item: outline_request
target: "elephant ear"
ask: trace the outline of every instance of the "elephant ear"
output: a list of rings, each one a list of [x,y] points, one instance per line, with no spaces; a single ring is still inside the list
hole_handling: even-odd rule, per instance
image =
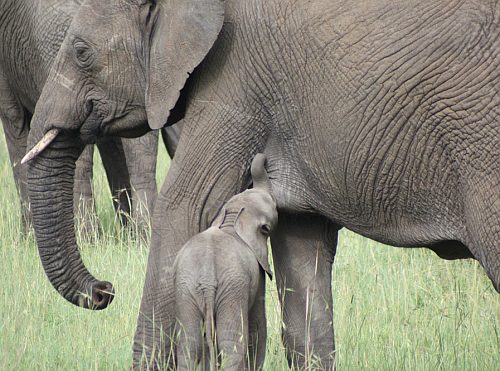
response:
[[[211,226],[220,228],[224,221],[226,216],[226,212],[227,212],[225,208],[222,208],[217,215],[211,224]]]
[[[268,260],[268,254],[267,239],[260,231],[260,220],[250,213],[242,209],[234,225],[234,228],[239,237],[245,242],[252,251],[261,267],[268,275],[272,281],[273,274],[270,268]]]
[[[153,13],[154,18],[150,38],[146,94],[146,110],[150,127],[155,130],[164,126],[171,110],[174,106],[189,75],[207,54],[214,43],[222,27],[224,18],[224,4],[222,0],[154,0],[150,2],[155,6]]]

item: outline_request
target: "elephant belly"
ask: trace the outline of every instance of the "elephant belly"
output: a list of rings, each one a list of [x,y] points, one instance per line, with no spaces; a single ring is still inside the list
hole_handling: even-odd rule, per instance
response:
[[[424,2],[415,2],[406,8],[378,2],[369,8],[352,6],[348,1],[338,5],[346,11],[318,15],[323,22],[306,23],[300,33],[293,23],[283,23],[281,34],[295,36],[294,40],[308,54],[294,66],[290,58],[294,51],[286,39],[277,41],[276,65],[289,67],[287,75],[279,67],[272,71],[279,98],[273,101],[272,114],[277,134],[267,142],[266,153],[271,164],[271,176],[280,208],[298,212],[315,212],[368,237],[395,245],[430,245],[440,241],[464,240],[463,212],[466,195],[463,187],[494,161],[498,98],[495,79],[485,77],[498,75],[498,64],[488,63],[478,66],[473,55],[492,54],[498,49],[497,40],[487,39],[480,46],[469,35],[482,35],[479,19],[489,19],[489,10],[471,1],[462,4],[455,12],[426,28],[415,28],[401,43],[400,34],[417,13],[424,19],[430,18]],[[381,19],[392,25],[391,33],[379,23]]]
[[[273,188],[280,208],[295,212],[311,212],[318,213],[345,227],[372,239],[395,246],[429,246],[441,241],[461,240],[462,227],[460,213],[462,207],[457,178],[447,163],[440,156],[429,158],[424,151],[412,153],[410,148],[400,149],[412,142],[403,137],[389,148],[369,151],[369,137],[365,142],[355,143],[358,148],[353,155],[344,143],[334,140],[335,134],[325,131],[313,145],[282,148],[277,151],[277,146],[269,146],[269,159]]]

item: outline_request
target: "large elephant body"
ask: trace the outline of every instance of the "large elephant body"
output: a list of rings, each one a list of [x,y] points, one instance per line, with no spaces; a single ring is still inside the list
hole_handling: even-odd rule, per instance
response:
[[[193,74],[183,94],[186,104],[183,133],[168,175],[155,205],[152,242],[134,348],[134,365],[161,366],[172,353],[171,333],[175,321],[172,267],[177,252],[190,237],[207,227],[226,200],[248,186],[250,161],[257,152],[266,152],[268,170],[279,210],[279,225],[271,237],[277,282],[284,313],[283,337],[290,361],[299,366],[314,355],[321,366],[329,370],[334,364],[334,348],[331,273],[339,228],[343,226],[375,240],[398,246],[425,246],[448,258],[474,257],[482,264],[496,289],[500,290],[500,247],[499,94],[500,8],[497,1],[348,1],[325,0],[305,1],[283,0],[121,1],[125,4],[150,4],[148,20],[155,20],[145,38],[151,42],[147,67],[153,76],[146,89],[146,112],[153,127],[166,121],[188,76],[210,49],[204,61]],[[62,134],[30,166],[30,193],[39,200],[34,218],[39,246],[49,278],[67,299],[82,306],[104,308],[108,302],[101,299],[110,285],[93,279],[79,260],[69,218],[60,209],[40,200],[59,196],[61,189],[50,182],[51,177],[64,178],[71,173],[77,149],[69,138]],[[85,138],[94,126],[88,121],[65,124]],[[102,132],[132,128],[120,123],[99,128]],[[42,220],[48,216],[64,228],[55,229]],[[64,275],[49,275],[64,266]],[[65,79],[53,77],[64,90]],[[85,300],[77,292],[92,293]],[[50,126],[64,128],[63,123],[55,122]]]
[[[26,152],[28,134],[30,129],[38,130],[30,125],[33,112],[49,74],[50,69],[72,21],[82,1],[45,0],[41,1],[25,0],[4,0],[0,5],[0,94],[0,116],[4,129],[16,183],[22,200],[24,217],[29,219],[26,173],[26,166],[21,166],[21,160]],[[112,138],[101,138],[97,144],[107,175],[116,208],[125,223],[124,216],[130,213],[130,203],[133,207],[133,213],[141,225],[148,223],[157,192],[155,179],[158,133],[152,132],[139,140]],[[93,147],[89,144],[80,156],[76,166],[74,190],[75,206],[83,219],[82,228],[88,227],[89,218],[94,211],[92,188]]]
[[[500,8],[497,2],[421,1],[235,1],[225,1],[225,23],[215,45],[193,79],[184,124],[185,132],[160,195],[153,222],[153,237],[135,344],[135,360],[138,365],[144,351],[149,359],[155,348],[168,355],[171,343],[159,337],[160,324],[165,332],[172,328],[173,292],[171,272],[163,267],[171,266],[178,250],[189,237],[207,227],[222,203],[245,186],[251,157],[260,150],[266,153],[273,190],[280,210],[278,227],[271,240],[278,287],[284,308],[284,340],[290,360],[295,356],[303,366],[307,355],[316,354],[325,370],[333,367],[334,351],[331,285],[331,271],[338,228],[344,226],[367,237],[396,246],[426,246],[447,259],[474,257],[482,264],[496,289],[500,290],[500,132],[499,118]],[[155,318],[157,327],[151,324],[150,318]]]

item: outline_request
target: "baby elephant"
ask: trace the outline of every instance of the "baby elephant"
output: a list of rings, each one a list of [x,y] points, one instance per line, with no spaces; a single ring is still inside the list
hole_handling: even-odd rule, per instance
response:
[[[217,366],[217,354],[221,353],[222,365],[225,370],[261,369],[265,355],[266,329],[265,306],[265,271],[272,279],[268,261],[267,237],[277,222],[276,203],[271,195],[270,182],[264,166],[266,157],[259,153],[252,162],[251,171],[254,187],[231,198],[224,206],[212,224],[207,230],[192,237],[179,252],[174,264],[176,296],[176,317],[180,336],[177,348],[178,369],[194,370],[201,360],[201,368],[208,367],[213,371]],[[204,347],[208,343],[208,353]]]

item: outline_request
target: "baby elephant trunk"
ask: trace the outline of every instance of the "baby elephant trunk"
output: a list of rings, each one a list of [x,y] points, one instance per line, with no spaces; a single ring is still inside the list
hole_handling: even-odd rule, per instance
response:
[[[251,172],[254,188],[261,189],[271,193],[271,185],[266,169],[265,170],[266,157],[263,153],[258,153],[254,158],[251,165]]]

